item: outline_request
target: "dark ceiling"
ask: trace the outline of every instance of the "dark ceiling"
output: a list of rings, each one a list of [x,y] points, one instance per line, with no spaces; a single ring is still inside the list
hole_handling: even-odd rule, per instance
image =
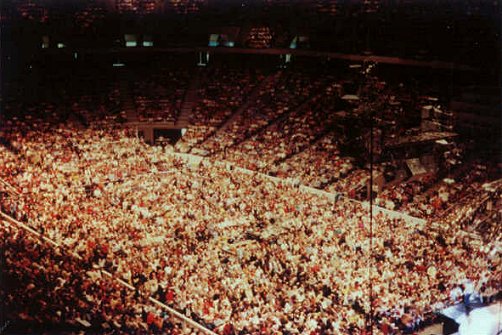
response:
[[[157,47],[194,47],[207,46],[209,34],[225,27],[237,28],[242,36],[255,27],[266,27],[274,36],[268,48],[287,48],[295,36],[308,36],[308,42],[300,48],[356,54],[370,54],[426,60],[441,60],[483,68],[497,67],[500,59],[500,2],[491,0],[447,1],[443,0],[412,1],[408,0],[313,0],[309,1],[267,0],[256,1],[176,0],[5,0],[1,1],[2,49],[20,54],[35,53],[40,47],[42,36],[49,36],[52,42],[59,41],[69,48],[78,49],[110,48],[123,46],[124,34],[150,35]],[[241,36],[236,41],[236,47],[248,47]]]

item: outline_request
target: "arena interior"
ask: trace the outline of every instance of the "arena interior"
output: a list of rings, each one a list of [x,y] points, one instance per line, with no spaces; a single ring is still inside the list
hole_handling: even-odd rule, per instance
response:
[[[502,246],[501,47],[501,3],[497,0],[82,0],[2,0],[1,7],[0,206],[0,334],[197,334],[370,335],[423,334],[495,335],[501,333]]]

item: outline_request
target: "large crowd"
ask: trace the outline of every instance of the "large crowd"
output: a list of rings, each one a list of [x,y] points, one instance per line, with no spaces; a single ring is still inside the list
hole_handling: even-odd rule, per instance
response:
[[[31,234],[4,221],[0,233],[0,245],[3,251],[2,286],[1,296],[3,308],[9,320],[4,329],[10,333],[23,333],[44,332],[53,333],[57,331],[78,333],[83,330],[89,333],[113,334],[118,332],[132,334],[146,334],[163,331],[172,334],[180,334],[193,331],[151,303],[148,298],[137,291],[131,290],[110,279],[91,259],[76,259],[65,250],[42,242]]]
[[[364,189],[369,178],[368,168],[361,165],[361,161],[342,152],[341,145],[347,146],[347,135],[343,129],[346,115],[354,116],[365,112],[359,100],[353,93],[359,84],[341,71],[334,76],[321,69],[310,71],[291,69],[275,71],[267,76],[250,76],[249,71],[215,68],[204,73],[199,92],[199,103],[192,112],[191,123],[182,139],[176,146],[177,151],[199,154],[230,162],[242,167],[276,176],[293,179],[309,186],[364,199]],[[404,108],[414,109],[409,90],[378,82],[378,88],[384,98],[380,104],[383,108],[379,126],[386,128],[387,136],[398,136],[402,125],[388,120],[406,120],[402,116]]]
[[[122,85],[111,79],[104,98],[89,87],[64,99],[64,109],[55,101],[7,106],[7,115],[15,116],[2,121],[0,153],[0,204],[3,211],[61,245],[56,251],[9,226],[3,226],[9,285],[3,292],[13,319],[29,320],[30,328],[46,324],[142,333],[195,332],[177,324],[165,312],[153,307],[146,297],[151,296],[217,333],[264,334],[363,334],[367,331],[371,300],[377,334],[411,333],[430,320],[433,311],[455,302],[450,293],[466,282],[473,282],[478,290],[489,296],[500,292],[500,233],[495,206],[500,207],[500,184],[484,185],[500,176],[496,166],[480,161],[462,162],[461,150],[451,150],[443,168],[450,173],[408,178],[380,192],[374,201],[380,206],[429,220],[425,222],[377,212],[371,230],[366,206],[349,198],[366,198],[370,169],[342,152],[348,138],[339,123],[339,116],[358,106],[358,102],[347,103],[342,97],[350,93],[344,80],[327,75],[286,70],[271,72],[212,67],[199,71],[198,96],[186,134],[175,147],[148,146],[131,130],[116,123],[124,118]],[[133,100],[142,121],[176,119],[190,78],[187,71],[165,69],[161,74],[151,73],[132,85]],[[404,89],[385,101],[387,118],[392,120],[409,98]],[[125,291],[110,280],[103,280],[101,271],[107,271],[136,288],[134,292]],[[343,195],[335,200],[299,189],[299,184]],[[175,151],[204,154],[202,161]],[[13,298],[19,294],[25,303],[16,308]],[[72,296],[71,289],[78,286],[85,296]],[[378,173],[385,173],[388,166],[377,164]],[[375,296],[368,297],[370,281]],[[35,263],[41,249],[44,258]],[[486,236],[480,244],[479,232]],[[56,309],[60,313],[44,315]]]
[[[242,104],[246,102],[246,98],[252,93],[257,84],[265,78],[265,75],[259,71],[255,71],[218,67],[214,67],[209,69],[201,75],[201,81],[198,92],[198,103],[193,110],[190,116],[190,125],[183,137],[177,144],[178,149],[184,152],[196,147],[215,133],[239,108]]]
[[[386,189],[376,197],[376,203],[382,207],[407,213],[413,216],[438,221],[446,219],[460,224],[470,213],[476,209],[490,197],[497,203],[497,193],[500,189],[500,185],[493,189],[488,189],[482,186],[500,178],[499,168],[493,161],[487,160],[474,159],[459,163],[452,167],[449,173],[428,173],[413,177]]]
[[[290,111],[285,111],[285,116],[270,124],[259,132],[225,151],[223,158],[238,162],[245,167],[266,172],[270,167],[274,166],[280,161],[284,160],[305,149],[320,136],[328,131],[329,127],[333,125],[334,114],[331,109],[324,107],[335,101],[337,93],[331,85],[313,94],[307,91],[308,96],[314,96]],[[290,88],[278,94],[294,95],[296,90]],[[314,92],[322,83],[317,81],[315,86],[311,88]],[[298,82],[299,88],[302,83]],[[291,106],[295,106],[294,102]]]
[[[321,189],[326,185],[330,184],[335,180],[339,180],[349,174],[355,166],[348,157],[342,157],[338,144],[341,138],[334,133],[329,133],[314,142],[311,146],[299,153],[287,159],[283,162],[277,165],[276,169],[271,169],[271,173],[279,177],[298,179],[301,184]]]
[[[278,71],[262,82],[258,93],[253,102],[246,106],[246,108],[235,116],[223,131],[217,133],[200,146],[211,154],[216,154],[218,159],[224,159],[246,167],[252,167],[259,170],[265,169],[268,164],[287,156],[288,152],[295,150],[289,148],[290,142],[286,146],[285,139],[276,138],[280,131],[285,131],[291,126],[288,136],[301,135],[294,140],[306,142],[312,137],[315,130],[307,127],[314,123],[314,119],[319,116],[312,111],[312,115],[303,115],[304,110],[310,107],[314,108],[315,101],[322,93],[329,78],[316,80],[314,75],[310,76],[292,71]],[[277,144],[276,149],[282,152],[270,152],[272,146]]]
[[[367,208],[360,203],[340,198],[334,202],[325,197],[304,192],[293,185],[275,181],[260,172],[245,173],[212,157],[198,163],[180,158],[164,148],[148,146],[125,129],[92,125],[86,129],[39,120],[18,120],[8,121],[4,137],[7,146],[1,146],[0,177],[17,192],[2,191],[2,210],[62,245],[62,249],[77,253],[84,263],[60,264],[50,260],[60,257],[55,251],[45,251],[48,257],[41,261],[56,282],[44,288],[51,292],[62,282],[61,290],[70,290],[72,266],[83,276],[91,264],[121,278],[142,293],[156,298],[209,328],[221,333],[262,334],[362,334],[366,332],[371,300],[377,334],[410,333],[430,317],[430,312],[452,303],[450,291],[468,280],[490,292],[500,292],[500,254],[495,240],[481,244],[453,221],[443,221],[440,226],[389,216],[381,212],[375,215],[370,239],[370,226]],[[57,317],[66,320],[78,317],[84,324],[106,323],[113,328],[132,327],[140,331],[158,332],[165,317],[157,310],[150,310],[141,298],[134,300],[98,280],[91,283],[79,278],[89,296],[80,304],[81,297],[65,294],[56,303],[68,305],[68,298],[82,308],[63,310]],[[18,257],[11,263],[22,266],[36,255],[33,241],[11,231],[3,247],[10,253],[17,251],[26,257]],[[50,305],[52,293],[13,287],[25,300],[38,299],[41,305]],[[275,91],[300,83],[299,79],[291,78],[275,89],[263,92],[262,99],[268,102]],[[328,137],[316,142],[321,152],[337,141]],[[104,305],[104,315],[96,316],[92,303]],[[349,169],[326,173],[328,180],[334,174],[356,174]],[[131,310],[124,318],[114,315],[115,308]],[[262,112],[264,120],[271,119],[273,107]],[[12,309],[18,319],[31,311]],[[239,133],[231,129],[227,138],[235,142]],[[12,278],[19,278],[19,266],[12,266]],[[148,319],[140,316],[142,308],[152,313]],[[286,99],[289,104],[301,104],[301,94],[296,100]],[[288,109],[287,104],[279,101],[276,108]],[[368,293],[370,280],[374,296],[370,299]]]

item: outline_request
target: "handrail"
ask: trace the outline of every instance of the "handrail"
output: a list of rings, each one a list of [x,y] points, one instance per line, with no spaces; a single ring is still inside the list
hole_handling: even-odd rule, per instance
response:
[[[20,192],[14,187],[12,185],[1,178],[0,177],[0,182],[3,184],[8,188],[14,193],[17,195],[20,195]]]
[[[183,322],[184,322],[197,329],[209,335],[219,335],[198,323],[172,308],[166,305],[153,297],[148,297],[149,301],[167,311],[167,312]],[[4,222],[10,223],[15,225],[19,228],[23,229],[34,235],[38,238],[56,247],[61,247],[60,244],[45,236],[35,230],[27,225],[13,218],[1,211],[0,210],[0,215],[4,218]],[[101,272],[106,276],[117,282],[121,285],[125,287],[130,290],[136,290],[136,288],[123,280],[114,276],[113,274],[105,270],[101,269]],[[82,260],[82,257],[75,252],[71,252],[70,254],[77,259]]]

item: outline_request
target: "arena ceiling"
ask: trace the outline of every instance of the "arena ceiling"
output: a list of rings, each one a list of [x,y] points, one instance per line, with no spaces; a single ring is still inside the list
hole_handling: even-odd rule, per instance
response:
[[[307,43],[298,44],[296,48],[317,51],[397,57],[419,60],[445,61],[498,71],[501,44],[500,5],[499,0],[435,1],[378,0],[206,0],[3,0],[1,6],[2,41],[4,49],[21,48],[20,53],[34,52],[40,45],[44,35],[72,49],[99,49],[122,46],[125,34],[147,35],[154,41],[155,47],[207,47],[211,33],[227,28],[238,31],[234,46],[247,48],[246,34],[253,29],[267,29],[273,38],[267,48],[289,48],[295,39],[306,38]]]

